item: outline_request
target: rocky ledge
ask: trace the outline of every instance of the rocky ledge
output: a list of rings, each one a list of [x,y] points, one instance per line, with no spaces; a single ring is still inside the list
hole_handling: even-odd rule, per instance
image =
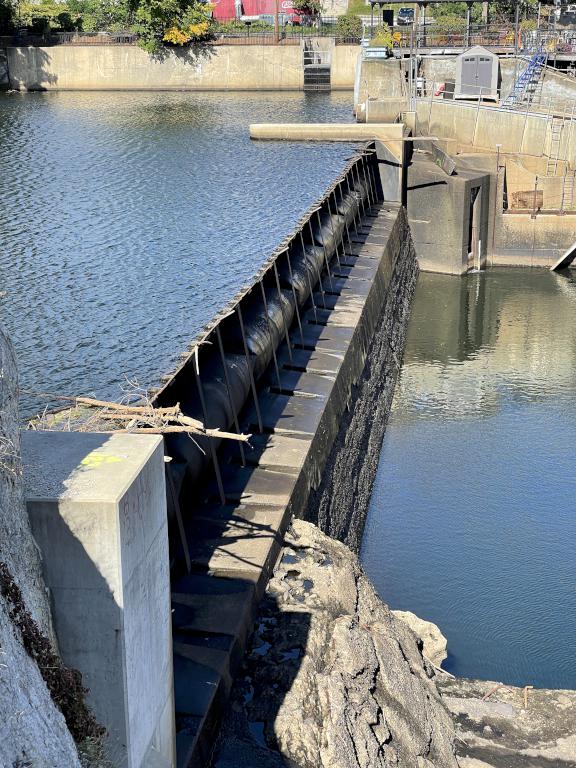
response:
[[[325,536],[312,524],[295,520],[286,538],[286,544],[262,605],[258,624],[242,675],[235,685],[223,734],[214,765],[218,768],[290,766],[296,768],[382,768],[390,766],[456,768],[454,725],[434,683],[435,669],[422,655],[422,643],[404,622],[396,618],[377,595],[352,552],[346,546]]]
[[[576,768],[576,692],[532,690],[524,691],[487,682],[452,679],[439,668],[447,643],[437,628],[411,614],[392,612],[378,597],[354,555],[346,546],[326,536],[310,523],[295,520],[285,539],[285,546],[264,598],[251,646],[241,674],[235,684],[214,759],[215,768],[403,768]]]

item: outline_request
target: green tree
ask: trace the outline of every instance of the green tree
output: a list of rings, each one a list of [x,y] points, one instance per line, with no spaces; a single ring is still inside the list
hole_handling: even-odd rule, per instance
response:
[[[117,30],[129,28],[132,21],[132,10],[129,0],[68,0],[68,9],[73,18],[78,19],[77,27],[86,32],[92,32],[108,30]]]
[[[393,45],[393,41],[392,30],[386,23],[378,27],[370,42],[370,46],[392,49]]]
[[[322,11],[322,5],[321,0],[293,0],[293,9],[301,13],[301,14],[315,18],[321,15]]]
[[[359,16],[352,14],[348,14],[338,17],[335,29],[336,37],[346,38],[361,39],[363,32],[363,26],[361,18]]]
[[[201,0],[135,0],[133,29],[139,36],[139,45],[145,50],[152,54],[156,54],[166,45],[176,45],[180,46],[195,42],[200,42],[208,40],[211,34],[211,8],[210,4]]]
[[[490,3],[490,7],[494,14],[502,19],[513,20],[515,17],[516,6],[519,5],[520,14],[520,18],[526,18],[537,13],[538,4],[538,0],[494,0]]]
[[[434,4],[431,13],[435,20],[438,21],[445,17],[452,17],[456,16],[461,18],[465,21],[467,17],[467,4],[464,2],[453,2],[449,3],[442,3]],[[471,10],[471,21],[474,23],[481,21],[482,14],[482,10],[479,3],[475,3]]]
[[[0,0],[0,34],[7,34],[13,31],[15,16],[15,8],[11,0]]]

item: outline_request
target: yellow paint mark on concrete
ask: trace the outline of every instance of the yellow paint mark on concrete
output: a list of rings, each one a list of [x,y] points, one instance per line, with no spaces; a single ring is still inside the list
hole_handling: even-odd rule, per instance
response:
[[[95,468],[99,467],[103,465],[121,462],[122,458],[115,456],[96,452],[92,452],[82,459],[81,464],[86,467]]]

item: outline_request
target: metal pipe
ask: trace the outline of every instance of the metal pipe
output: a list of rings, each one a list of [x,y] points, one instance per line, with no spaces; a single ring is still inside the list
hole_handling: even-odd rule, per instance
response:
[[[296,293],[291,262],[290,253],[289,248],[285,251],[292,288],[293,300],[294,298],[295,311],[302,345],[304,345],[304,339],[299,306]],[[307,276],[309,272],[305,269]],[[304,255],[304,264],[305,262],[305,253]]]
[[[311,282],[309,273],[306,268],[306,272],[311,301],[313,309],[315,320],[317,321],[318,317],[317,314],[317,310],[314,298],[313,289]],[[305,247],[302,229],[300,229],[300,235],[301,245],[303,250],[304,258],[306,261],[305,251]],[[323,290],[321,280],[320,281],[320,288],[323,296]],[[324,307],[325,305],[325,299],[324,301]]]
[[[226,386],[227,390],[228,398],[233,416],[234,427],[235,427],[237,433],[240,434],[240,430],[238,418],[232,397],[232,389],[230,384],[228,372],[226,364],[225,356],[219,324],[217,324],[215,328],[217,340],[223,367]],[[242,441],[238,441],[238,445],[242,462],[242,466],[246,465],[244,450],[242,443]]]
[[[335,253],[336,259],[338,263],[338,267],[341,268],[341,264],[338,251],[338,247],[336,241],[336,234],[332,217],[332,211],[330,201],[330,196],[328,196],[327,201],[329,213],[330,223],[335,246]]]
[[[321,223],[320,212],[318,208],[316,211],[318,221],[318,225],[320,229],[320,235],[322,235],[323,244],[322,245],[324,255],[324,259],[327,272],[329,280],[331,290],[333,291],[333,285],[332,276],[331,272],[325,243],[325,239],[322,234],[321,229]]]
[[[261,434],[263,431],[263,427],[256,385],[250,359],[250,355],[247,344],[242,314],[239,303],[236,308],[236,313],[238,317],[242,337],[244,352],[248,367],[251,386],[257,417],[258,427]]]
[[[264,287],[263,280],[259,281],[265,312],[266,320],[272,343],[271,346],[273,359],[277,380],[278,388],[281,389],[281,383],[279,370],[274,342],[274,335],[272,330],[270,318],[268,310],[268,304]],[[282,312],[282,306],[280,303],[280,308]]]
[[[218,459],[214,444],[212,438],[208,436],[208,442],[215,473],[220,499],[222,505],[225,505],[226,500]],[[198,359],[196,350],[194,365],[193,365],[204,421],[205,428],[209,429],[208,418],[202,383],[199,373]]]
[[[290,361],[292,361],[292,354],[291,341],[290,343],[288,324],[287,324],[282,303],[282,295],[276,261],[274,261],[273,266],[275,277],[276,284],[280,306],[285,334],[287,349]]]

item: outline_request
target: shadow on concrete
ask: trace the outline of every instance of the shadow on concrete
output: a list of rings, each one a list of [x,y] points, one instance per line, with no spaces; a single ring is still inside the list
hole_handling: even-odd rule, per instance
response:
[[[13,90],[43,91],[47,90],[47,85],[57,85],[57,76],[50,71],[51,56],[42,48],[31,46],[19,47],[7,48],[7,71],[9,88]]]
[[[88,690],[87,700],[99,723],[105,724],[110,738],[107,742],[109,757],[120,765],[125,759],[127,739],[123,724],[125,720],[120,703],[123,699],[123,672],[121,655],[109,652],[117,643],[117,635],[121,628],[121,610],[110,587],[93,560],[94,553],[89,553],[62,515],[58,514],[51,500],[65,496],[74,478],[95,466],[91,457],[110,440],[110,435],[93,433],[45,432],[27,431],[22,435],[22,452],[30,522],[35,540],[41,551],[44,580],[49,591],[53,621],[62,661],[69,667],[80,670],[83,684]],[[77,524],[94,528],[94,542],[98,539],[99,524],[93,504],[87,508],[85,520],[76,519]],[[114,681],[119,681],[120,691],[113,692]],[[110,545],[103,541],[102,548]],[[119,728],[110,727],[115,722]],[[78,450],[78,439],[82,442]]]
[[[215,768],[282,768],[289,765],[276,748],[273,725],[280,708],[298,673],[305,650],[310,627],[310,613],[281,611],[275,598],[267,594],[261,602],[256,617],[252,594],[254,586],[250,580],[190,575],[176,584],[173,606],[173,630],[178,759],[181,766],[211,765]],[[190,591],[196,592],[201,587],[210,600],[196,600]],[[253,629],[253,635],[246,653],[243,647]],[[228,625],[221,624],[225,614]]]
[[[156,61],[162,62],[173,58],[182,61],[188,65],[195,66],[215,55],[215,47],[209,39],[205,41],[196,42],[186,47],[178,46],[164,46],[159,50],[153,54],[150,57]]]

